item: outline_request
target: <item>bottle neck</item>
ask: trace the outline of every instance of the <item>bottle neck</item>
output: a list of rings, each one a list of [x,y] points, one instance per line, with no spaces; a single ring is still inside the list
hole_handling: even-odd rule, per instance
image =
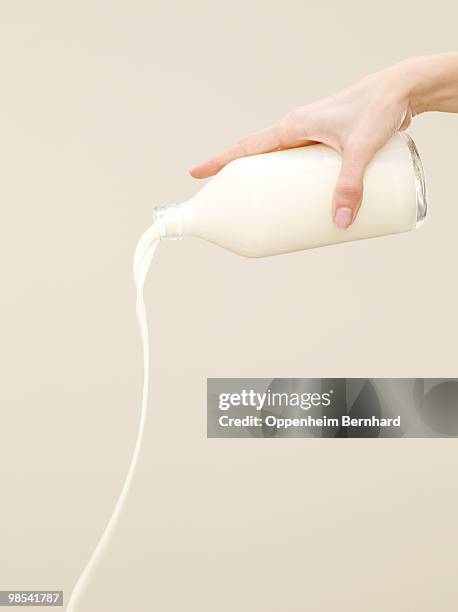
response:
[[[178,240],[183,238],[184,226],[183,215],[179,204],[175,205],[163,206],[154,209],[154,221],[157,226],[159,235],[161,240],[163,239]]]

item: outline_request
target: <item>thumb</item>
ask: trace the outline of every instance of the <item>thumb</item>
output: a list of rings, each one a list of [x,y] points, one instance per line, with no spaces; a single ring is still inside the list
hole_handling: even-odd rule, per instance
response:
[[[341,168],[334,192],[333,205],[333,215],[336,225],[344,229],[349,227],[355,219],[362,202],[363,194],[363,186],[364,174],[367,166],[376,152],[375,148],[370,147],[367,143],[363,145],[353,146],[347,146],[344,150]]]

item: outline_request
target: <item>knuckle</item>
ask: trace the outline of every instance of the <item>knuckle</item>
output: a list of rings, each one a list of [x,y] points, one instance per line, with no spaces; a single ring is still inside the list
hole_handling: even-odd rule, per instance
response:
[[[383,138],[377,130],[372,129],[366,125],[357,130],[353,131],[347,138],[344,145],[344,151],[348,159],[355,161],[360,161],[367,163],[381,146]]]
[[[361,200],[363,191],[362,186],[358,183],[347,179],[343,179],[338,182],[336,190],[336,195],[341,199],[349,203],[356,203]]]
[[[272,129],[275,138],[280,148],[287,142],[288,138],[289,129],[286,120],[286,118],[282,118],[273,124]]]
[[[275,127],[280,144],[287,144],[304,137],[305,131],[305,116],[302,109],[298,108],[293,110],[276,122]]]
[[[354,159],[363,158],[368,155],[372,148],[372,144],[369,140],[366,134],[362,133],[353,133],[348,136],[345,143],[344,150],[348,157]]]
[[[298,108],[295,108],[286,114],[284,118],[285,122],[289,125],[296,125],[302,121],[303,119],[303,113],[302,109]]]
[[[230,153],[232,156],[239,157],[248,155],[249,149],[249,139],[247,138],[243,138],[239,140],[238,140],[233,147],[231,147]]]
[[[238,146],[238,150],[237,154],[240,156],[245,156],[249,155],[249,151],[248,144],[245,142],[240,142]]]

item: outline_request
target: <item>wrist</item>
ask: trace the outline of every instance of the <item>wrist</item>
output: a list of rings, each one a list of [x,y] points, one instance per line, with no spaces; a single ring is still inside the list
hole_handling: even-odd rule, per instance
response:
[[[457,112],[458,88],[458,53],[448,53],[439,55],[425,56],[406,59],[393,67],[404,90],[413,116],[430,111]]]
[[[433,101],[435,85],[434,71],[432,65],[434,61],[433,57],[418,57],[405,60],[399,64],[400,78],[404,80],[407,91],[407,95],[411,111],[413,116],[433,110],[434,105]]]
[[[424,58],[420,57],[414,57],[402,61],[388,69],[391,86],[396,93],[397,98],[405,102],[406,106],[411,110],[412,117],[430,110],[427,89],[425,86],[425,74],[427,71],[425,68]]]

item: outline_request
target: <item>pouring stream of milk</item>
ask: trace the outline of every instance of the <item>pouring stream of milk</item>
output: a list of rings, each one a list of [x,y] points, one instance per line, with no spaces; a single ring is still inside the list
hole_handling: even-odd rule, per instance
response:
[[[157,247],[159,243],[159,235],[157,227],[154,223],[141,237],[136,247],[133,264],[133,273],[136,289],[136,314],[142,342],[144,367],[143,376],[143,393],[138,432],[134,449],[124,484],[111,516],[87,564],[77,581],[74,587],[66,607],[66,612],[73,612],[77,609],[78,603],[91,575],[102,558],[110,541],[119,519],[129,492],[141,450],[143,440],[148,407],[150,354],[149,349],[149,340],[147,316],[144,300],[144,283]]]

